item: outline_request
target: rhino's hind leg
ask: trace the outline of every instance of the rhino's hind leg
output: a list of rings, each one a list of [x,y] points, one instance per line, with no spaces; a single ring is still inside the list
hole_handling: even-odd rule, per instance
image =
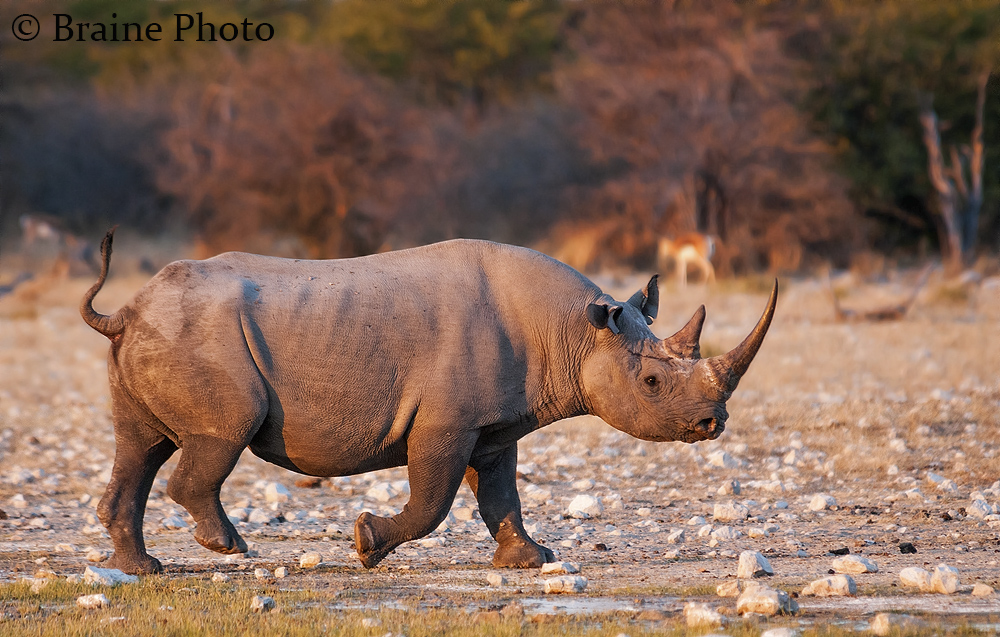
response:
[[[400,513],[388,518],[375,516],[368,512],[362,513],[355,523],[355,545],[362,564],[367,568],[373,568],[401,543],[423,537],[432,532],[446,518],[461,482],[477,435],[473,432],[466,435],[466,439],[462,440],[453,435],[445,440],[433,439],[429,436],[410,436],[408,452],[409,457],[408,470],[411,493],[409,500]]]
[[[190,513],[197,523],[194,537],[202,545],[214,551],[226,554],[246,552],[247,546],[228,518],[221,504],[220,493],[222,485],[235,466],[246,444],[204,435],[188,435],[181,440],[181,455],[178,465],[168,481],[168,495]]]
[[[143,574],[162,572],[162,564],[146,552],[143,536],[143,520],[148,496],[158,470],[177,448],[169,439],[132,416],[130,406],[121,404],[116,395],[115,413],[116,454],[111,479],[97,509],[97,514],[109,533],[114,546],[114,554],[106,564],[130,574]]]
[[[542,564],[555,561],[555,555],[551,550],[533,541],[524,529],[520,502],[516,484],[516,466],[517,450],[515,444],[487,458],[474,458],[466,473],[466,478],[478,501],[480,513],[488,529],[499,545],[494,555],[493,566],[500,568],[539,568]]]

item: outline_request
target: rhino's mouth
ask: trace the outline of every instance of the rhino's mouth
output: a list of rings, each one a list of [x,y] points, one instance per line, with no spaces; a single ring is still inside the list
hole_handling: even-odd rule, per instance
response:
[[[688,434],[686,442],[695,442],[705,440],[713,440],[718,438],[725,430],[725,419],[713,417],[703,419],[695,424],[687,433]]]

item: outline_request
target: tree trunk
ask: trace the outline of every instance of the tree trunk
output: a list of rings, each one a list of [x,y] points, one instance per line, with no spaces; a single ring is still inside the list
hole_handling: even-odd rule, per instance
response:
[[[927,149],[929,177],[937,195],[938,213],[945,235],[939,238],[946,270],[951,274],[957,273],[962,267],[962,231],[958,218],[958,196],[954,185],[948,178],[942,155],[938,119],[929,98],[921,110],[920,119],[923,129],[923,139]]]
[[[986,88],[990,72],[985,72],[979,77],[976,110],[976,123],[971,136],[971,146],[969,156],[969,165],[970,185],[965,207],[962,216],[962,250],[966,260],[970,260],[974,252],[978,233],[979,217],[983,201],[983,186],[982,179],[984,151],[983,128]]]

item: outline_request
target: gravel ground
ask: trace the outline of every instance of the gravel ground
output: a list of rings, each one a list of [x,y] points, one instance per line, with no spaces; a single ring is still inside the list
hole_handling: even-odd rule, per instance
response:
[[[372,572],[362,569],[352,549],[354,519],[365,509],[383,515],[398,512],[407,498],[406,468],[311,482],[245,453],[223,490],[223,503],[252,549],[251,557],[216,556],[192,540],[193,520],[164,493],[177,456],[160,471],[144,522],[148,547],[172,574],[224,572],[250,580],[256,568],[288,567],[287,587],[329,590],[344,606],[382,604],[483,607],[517,600],[531,613],[625,611],[673,617],[688,599],[735,605],[712,595],[715,586],[735,578],[741,551],[760,551],[774,568],[767,584],[794,593],[831,571],[836,550],[871,559],[879,571],[853,575],[859,590],[856,598],[800,598],[799,622],[866,622],[877,610],[904,609],[934,613],[946,621],[998,621],[1000,595],[971,596],[974,583],[1000,587],[1000,278],[948,285],[932,280],[905,321],[879,324],[834,324],[827,283],[814,280],[784,281],[777,316],[761,352],[729,405],[731,420],[722,439],[694,444],[639,442],[593,418],[572,419],[532,434],[520,443],[520,489],[529,531],[563,560],[579,563],[589,583],[585,596],[545,597],[538,571],[505,571],[506,583],[498,588],[487,584],[494,544],[478,515],[474,497],[464,485],[445,524],[428,538],[400,547]],[[0,581],[14,581],[44,566],[60,574],[78,573],[112,547],[94,509],[109,478],[114,452],[106,373],[107,341],[81,322],[75,306],[90,281],[72,280],[0,300],[0,510]],[[702,349],[710,355],[732,347],[750,330],[765,303],[764,286],[724,284],[714,289],[664,290],[655,331],[662,337],[679,328],[701,302],[709,308]],[[914,276],[862,285],[845,276],[835,281],[845,306],[872,307],[905,297]],[[932,569],[943,562],[960,570],[960,587],[954,595],[921,594],[900,585],[899,570],[912,566]],[[141,277],[112,278],[95,305],[106,313],[127,300],[144,281]],[[645,280],[637,274],[601,278],[602,287],[624,299]],[[578,495],[593,496],[598,507],[572,518],[568,506]],[[300,570],[299,557],[309,551],[320,552],[322,565]],[[902,554],[899,544],[909,542],[917,552]]]

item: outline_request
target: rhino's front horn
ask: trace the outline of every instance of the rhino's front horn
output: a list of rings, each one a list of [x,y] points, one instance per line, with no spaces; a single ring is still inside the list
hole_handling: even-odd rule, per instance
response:
[[[745,373],[758,351],[769,327],[775,310],[778,292],[778,283],[776,278],[766,309],[754,329],[738,346],[726,354],[711,358],[706,361],[713,375],[725,391],[730,393],[735,390],[741,378]]]

